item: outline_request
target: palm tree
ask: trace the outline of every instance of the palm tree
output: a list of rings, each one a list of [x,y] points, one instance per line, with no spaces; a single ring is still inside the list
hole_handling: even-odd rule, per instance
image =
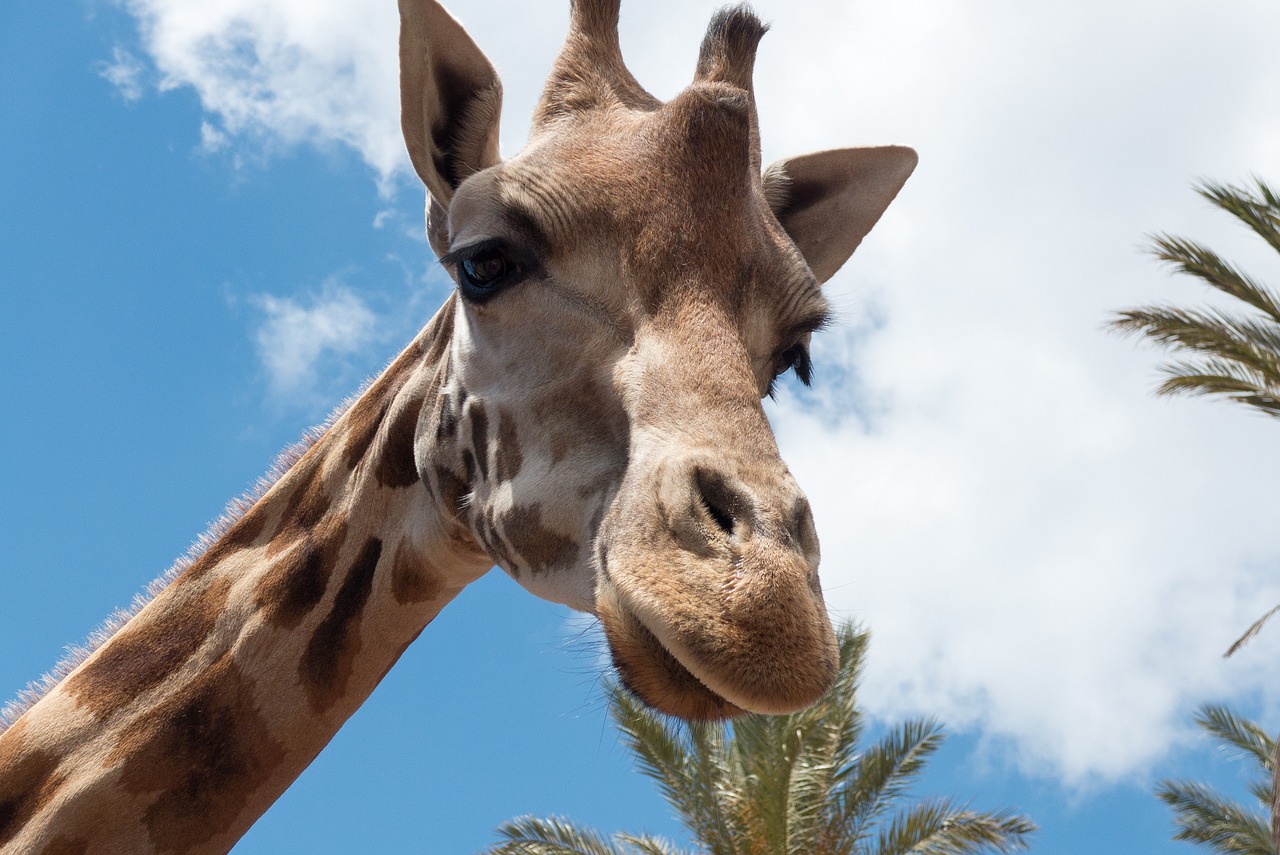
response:
[[[1199,243],[1179,237],[1155,235],[1152,252],[1159,259],[1247,305],[1243,315],[1212,308],[1186,309],[1170,306],[1151,306],[1119,312],[1110,327],[1121,332],[1138,334],[1155,341],[1184,358],[1163,366],[1167,377],[1157,394],[1218,395],[1280,419],[1280,296]],[[1223,852],[1277,852],[1280,843],[1280,747],[1252,723],[1237,719],[1221,707],[1204,707],[1198,721],[1214,735],[1251,755],[1263,744],[1270,747],[1258,759],[1273,775],[1270,785],[1257,787],[1254,794],[1266,794],[1270,830],[1264,846],[1252,837],[1256,817],[1242,813],[1201,784],[1167,784],[1159,793],[1178,813],[1181,839],[1210,843]],[[1280,254],[1280,194],[1259,178],[1251,188],[1205,182],[1196,190],[1211,203],[1240,220]],[[1249,641],[1280,608],[1276,606],[1265,613],[1225,652],[1228,657]]]
[[[1280,296],[1199,243],[1187,239],[1161,234],[1153,237],[1152,253],[1159,259],[1249,306],[1244,314],[1233,314],[1214,308],[1187,309],[1170,306],[1150,306],[1119,312],[1109,326],[1119,332],[1143,335],[1186,358],[1162,366],[1167,378],[1156,394],[1219,395],[1280,419]],[[1280,195],[1261,179],[1255,179],[1255,189],[1205,182],[1195,189],[1212,204],[1236,217],[1280,253]],[[1263,614],[1224,654],[1229,657],[1257,634],[1266,622],[1280,610],[1280,604]],[[1280,841],[1280,818],[1276,838]]]
[[[1256,723],[1239,717],[1225,707],[1210,705],[1202,708],[1196,718],[1197,723],[1225,747],[1238,753],[1258,773],[1248,789],[1261,805],[1261,810],[1248,808],[1225,798],[1208,785],[1190,781],[1163,781],[1157,789],[1158,796],[1173,809],[1178,830],[1175,839],[1203,844],[1224,855],[1278,855],[1270,826],[1269,816],[1273,802],[1273,766],[1276,744]]]
[[[891,729],[872,747],[860,751],[865,721],[855,702],[868,644],[868,633],[845,624],[838,633],[841,667],[835,687],[808,710],[781,716],[745,715],[730,726],[718,723],[679,723],[648,710],[615,685],[609,692],[610,710],[644,773],[657,781],[662,793],[691,834],[700,855],[952,855],[1020,850],[1035,827],[1026,817],[1010,812],[978,812],[946,799],[931,799],[904,806],[900,803],[910,783],[942,741],[941,727],[932,720],[911,721]],[[501,842],[489,851],[490,855],[686,855],[690,852],[660,838],[620,833],[610,838],[565,819],[522,817],[500,826]]]
[[[1120,332],[1140,334],[1167,347],[1184,358],[1163,366],[1167,377],[1157,394],[1220,395],[1280,419],[1280,296],[1199,243],[1179,237],[1156,235],[1153,239],[1153,255],[1247,305],[1251,310],[1239,315],[1213,308],[1186,309],[1172,306],[1150,306],[1120,312],[1110,326]],[[1230,213],[1264,239],[1275,250],[1280,253],[1280,196],[1259,178],[1254,189],[1205,182],[1196,190],[1214,205]]]

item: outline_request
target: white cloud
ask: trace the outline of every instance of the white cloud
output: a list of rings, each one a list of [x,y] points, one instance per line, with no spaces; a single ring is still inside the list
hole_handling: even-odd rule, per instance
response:
[[[216,118],[223,134],[291,145],[303,142],[346,144],[360,153],[385,185],[406,162],[399,136],[394,4],[355,2],[307,2],[303,0],[207,0],[198,4],[173,0],[128,0],[127,7],[139,21],[144,44],[162,77],[161,89],[193,86],[205,110]]]
[[[113,49],[111,62],[99,63],[98,74],[112,84],[123,99],[128,102],[134,102],[140,99],[144,93],[143,77],[145,73],[145,66],[131,53],[116,45]]]
[[[260,294],[252,301],[263,311],[265,317],[255,336],[260,358],[267,373],[272,391],[278,396],[293,398],[310,394],[317,382],[320,367],[334,368],[334,358],[355,354],[372,340],[377,318],[358,296],[338,283],[328,282],[318,295],[303,304],[291,298]]]
[[[756,7],[776,25],[761,49],[758,79],[766,159],[838,145],[905,142],[920,149],[922,166],[832,291],[850,326],[819,338],[817,395],[783,401],[774,416],[785,452],[813,499],[824,542],[824,576],[833,608],[868,622],[876,636],[865,700],[882,714],[931,713],[984,734],[1028,769],[1081,781],[1132,774],[1169,748],[1194,705],[1210,694],[1278,700],[1265,666],[1280,650],[1280,628],[1273,628],[1237,661],[1222,663],[1219,651],[1260,612],[1280,598],[1273,481],[1280,459],[1277,425],[1205,401],[1152,401],[1154,355],[1099,332],[1110,310],[1158,299],[1199,300],[1198,288],[1167,276],[1137,250],[1143,234],[1165,229],[1209,240],[1248,265],[1273,262],[1187,190],[1196,176],[1236,180],[1254,171],[1280,181],[1280,120],[1273,102],[1280,78],[1268,37],[1280,27],[1280,6],[1244,0],[1203,3],[1096,0],[1050,7],[1011,0],[793,3],[759,0]],[[338,142],[358,150],[386,190],[406,168],[397,125],[394,5],[347,0],[132,0],[148,52],[168,86],[194,86],[221,141]],[[461,0],[450,5],[502,71],[508,99],[503,147],[515,150],[563,28],[567,5]],[[319,357],[367,334],[371,316],[355,297],[339,290],[310,307],[266,297],[262,347],[269,372],[286,385],[308,377]],[[623,12],[625,50],[638,77],[662,96],[686,82],[712,0],[627,0]]]

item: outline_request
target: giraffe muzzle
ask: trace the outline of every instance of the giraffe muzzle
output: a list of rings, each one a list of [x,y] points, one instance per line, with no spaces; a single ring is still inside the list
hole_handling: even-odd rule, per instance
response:
[[[828,689],[836,673],[837,651],[817,578],[818,546],[808,503],[778,459],[769,467],[756,460],[697,455],[659,465],[649,480],[657,495],[648,512],[620,505],[606,522],[612,546],[602,558],[596,602],[622,682],[650,706],[685,719],[719,719],[743,712],[784,713],[808,706]]]

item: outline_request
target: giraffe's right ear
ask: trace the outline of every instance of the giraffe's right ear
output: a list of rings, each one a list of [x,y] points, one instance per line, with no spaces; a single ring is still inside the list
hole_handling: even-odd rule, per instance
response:
[[[502,93],[500,81],[493,67],[460,24],[435,0],[399,0],[401,117],[403,135],[413,166],[431,196],[433,232],[437,229],[456,188],[469,176],[499,162],[498,135]],[[433,247],[437,236],[432,234]]]
[[[914,169],[918,159],[915,151],[902,145],[829,150],[774,163],[763,175],[764,193],[776,217],[795,243],[819,282],[828,281],[847,260],[896,196]]]

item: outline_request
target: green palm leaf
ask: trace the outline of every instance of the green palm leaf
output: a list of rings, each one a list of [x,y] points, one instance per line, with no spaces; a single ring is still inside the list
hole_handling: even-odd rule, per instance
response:
[[[558,817],[541,819],[530,816],[523,816],[503,824],[497,831],[505,841],[489,851],[494,855],[626,855],[627,851],[614,845],[598,832]]]
[[[942,800],[933,800],[916,806],[896,816],[891,824],[881,831],[875,851],[878,855],[966,855],[983,852],[1009,852],[1026,848],[1025,836],[1036,829],[1025,817],[1006,812],[994,813],[980,813],[961,808]]]
[[[1280,296],[1203,245],[1181,237],[1157,235],[1152,238],[1154,256],[1245,305],[1246,314],[1235,314],[1217,309],[1193,309],[1165,306],[1150,306],[1119,312],[1109,326],[1119,332],[1141,335],[1184,357],[1161,367],[1166,378],[1157,391],[1163,395],[1217,395],[1280,419]],[[1207,183],[1198,188],[1201,195],[1242,222],[1280,253],[1280,196],[1260,179],[1254,189]]]
[[[621,687],[615,686],[609,692],[611,713],[638,759],[641,771],[658,782],[661,793],[699,840],[715,855],[731,855],[736,854],[734,828],[721,803],[723,772],[713,751],[708,758],[709,745],[703,747],[704,762],[696,762],[692,740],[677,722],[663,718],[644,707]],[[697,725],[693,728],[705,742],[717,739],[708,730],[713,726]]]
[[[1173,809],[1177,839],[1205,845],[1220,853],[1247,853],[1251,855],[1276,855],[1276,847],[1270,822],[1276,785],[1273,776],[1276,741],[1254,722],[1241,717],[1228,708],[1220,705],[1205,705],[1197,714],[1196,723],[1223,746],[1233,751],[1255,771],[1256,777],[1249,786],[1250,793],[1259,801],[1260,810],[1251,810],[1224,797],[1206,784],[1190,781],[1163,781],[1157,789],[1157,796]]]
[[[844,783],[826,814],[826,824],[822,831],[823,847],[834,852],[850,852],[869,834],[872,828],[905,792],[913,779],[923,768],[928,756],[940,746],[943,739],[940,726],[934,721],[909,721],[889,731],[851,766],[844,777]]]
[[[1207,785],[1194,782],[1178,782],[1164,781],[1157,790],[1157,796],[1173,809],[1178,830],[1173,839],[1208,845],[1220,853],[1240,853],[1244,855],[1275,855],[1270,830],[1265,817],[1258,813],[1247,811],[1239,805],[1223,798]]]
[[[1024,815],[975,812],[941,799],[904,805],[910,785],[943,739],[940,725],[933,721],[913,721],[891,728],[870,748],[862,751],[863,715],[855,701],[869,641],[867,633],[847,624],[839,629],[840,672],[830,693],[809,709],[781,716],[745,716],[728,725],[677,723],[647,709],[619,687],[610,691],[611,712],[642,772],[651,777],[699,846],[698,855],[889,855],[908,852],[936,855],[1005,852],[1023,848],[1035,827]],[[684,855],[672,844],[659,838],[618,833],[611,839],[561,819],[535,820],[526,816],[499,829],[504,841],[489,852],[524,855]]]
[[[1260,179],[1254,178],[1254,189],[1247,189],[1210,182],[1203,183],[1197,190],[1205,198],[1222,209],[1232,214],[1252,229],[1276,251],[1280,253],[1280,196]]]
[[[1233,748],[1256,762],[1261,770],[1270,770],[1272,765],[1272,756],[1275,749],[1275,741],[1262,730],[1256,723],[1240,717],[1228,708],[1220,705],[1205,705],[1198,713],[1195,720],[1200,726],[1226,746]]]

